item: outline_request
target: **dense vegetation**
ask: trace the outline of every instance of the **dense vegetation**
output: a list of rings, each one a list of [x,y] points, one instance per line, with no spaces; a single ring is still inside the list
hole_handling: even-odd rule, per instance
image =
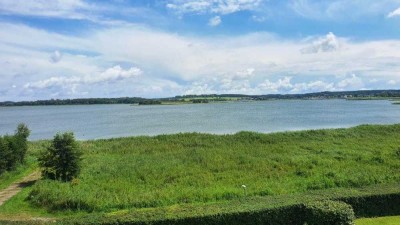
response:
[[[80,172],[80,168],[81,158],[82,153],[79,148],[72,133],[65,133],[63,134],[56,134],[51,144],[47,149],[41,153],[38,159],[42,172],[42,176],[47,179],[58,180],[65,182],[70,181],[78,176]]]
[[[16,130],[14,135],[10,135],[0,136],[0,175],[5,172],[15,170],[18,165],[23,163],[25,158],[26,153],[28,148],[27,143],[27,139],[30,133],[30,132],[26,125],[22,124],[19,124]]]
[[[318,130],[265,134],[242,132],[232,135],[187,134],[163,135],[152,137],[135,137],[81,142],[81,146],[84,153],[81,174],[73,184],[43,180],[34,185],[29,201],[39,206],[51,209],[78,209],[86,211],[100,211],[104,212],[129,208],[158,207],[186,203],[204,203],[240,199],[245,195],[242,185],[246,185],[247,197],[309,192],[313,190],[340,187],[358,187],[375,184],[400,182],[400,125],[382,126],[370,126],[366,125],[348,129]]]
[[[70,99],[56,99],[46,100],[30,101],[14,102],[10,101],[4,102],[0,102],[0,106],[26,106],[49,105],[80,105],[103,104],[136,104],[145,105],[160,104],[162,103],[156,100],[142,98],[132,97],[126,97],[122,98],[92,98]]]

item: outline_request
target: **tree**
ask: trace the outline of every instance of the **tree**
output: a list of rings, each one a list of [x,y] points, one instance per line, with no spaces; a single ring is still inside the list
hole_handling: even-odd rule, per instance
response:
[[[30,134],[30,130],[28,128],[25,124],[21,123],[22,124],[19,124],[15,132],[14,139],[15,150],[14,150],[17,157],[17,159],[21,164],[24,161],[27,150],[28,150],[27,139],[28,138]]]
[[[78,176],[80,172],[80,166],[82,153],[75,140],[73,133],[65,133],[63,134],[56,134],[51,144],[47,149],[47,151],[42,152],[38,159],[40,167],[42,167],[42,173],[43,177],[50,179],[56,180],[60,180],[65,182],[70,181],[74,178]]]

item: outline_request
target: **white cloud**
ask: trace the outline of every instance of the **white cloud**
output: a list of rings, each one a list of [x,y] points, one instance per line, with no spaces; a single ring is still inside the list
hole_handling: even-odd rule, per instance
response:
[[[389,18],[400,16],[400,8],[397,8],[397,9],[389,13],[387,16]]]
[[[378,80],[377,84],[366,83],[370,85],[384,85],[391,80],[397,80],[400,75],[400,40],[387,40],[356,42],[329,34],[322,38],[314,38],[299,40],[289,40],[267,33],[255,33],[239,36],[218,36],[196,37],[152,30],[143,26],[131,25],[121,25],[94,30],[79,36],[63,35],[34,28],[24,25],[11,24],[2,22],[0,28],[0,88],[9,94],[0,95],[2,100],[34,98],[46,98],[59,91],[64,83],[70,91],[76,90],[74,97],[79,97],[79,90],[87,92],[89,96],[105,96],[104,90],[114,90],[113,96],[152,96],[152,90],[160,96],[164,96],[188,93],[232,93],[236,92],[261,94],[272,93],[294,93],[306,91],[341,90],[368,88],[363,81]],[[340,51],[332,51],[327,54],[303,54],[299,51],[319,43],[329,47],[318,47],[316,52],[331,51],[332,41],[339,41]],[[57,49],[62,55],[62,60],[58,63],[49,63],[49,49]],[[10,92],[12,84],[22,88],[25,84],[28,89],[42,89],[34,92],[18,93],[19,87]],[[146,72],[140,79],[131,79],[137,71],[125,68],[137,67]],[[96,86],[110,84],[113,88],[96,88]],[[358,75],[339,77],[351,73]],[[168,81],[172,85],[161,85]],[[123,65],[123,69],[113,65]]]
[[[289,6],[294,12],[303,17],[318,20],[331,20],[335,21],[339,20],[346,21],[350,19],[353,20],[364,20],[369,17],[383,17],[388,12],[394,8],[399,6],[399,0],[378,0],[380,1],[372,0],[334,0],[326,1],[304,0],[289,0]]]
[[[262,16],[253,15],[251,18],[253,21],[261,23],[262,22],[264,22],[268,19],[266,17]]]
[[[251,82],[251,79],[234,80],[227,77],[219,79],[220,78],[213,78],[195,82],[186,90],[185,94],[221,93],[255,94],[257,95],[262,94],[291,94],[315,92],[328,91],[335,91],[344,90],[339,87],[339,80],[337,83],[333,82],[327,82],[319,80],[314,80],[307,82],[294,82],[292,77],[286,76],[273,81],[270,79],[266,79],[260,83]]]
[[[263,0],[169,0],[166,6],[167,8],[175,11],[180,14],[193,13],[211,13],[222,14],[224,15],[246,10],[253,10],[257,8]]]
[[[397,83],[398,82],[394,80],[390,80],[386,83],[389,85],[396,85]]]
[[[62,76],[55,77],[51,77],[47,79],[25,84],[23,88],[30,89],[43,89],[55,87],[71,87],[75,88],[79,85],[84,84],[89,84],[104,83],[111,82],[120,81],[134,77],[138,76],[143,73],[139,68],[133,67],[127,70],[122,69],[121,66],[117,65],[104,71],[100,73],[88,76],[80,77],[76,76],[70,77],[60,77]]]
[[[252,77],[253,76],[254,76],[255,69],[253,68],[247,68],[247,69],[242,71],[238,71],[233,77],[233,79],[248,79]]]
[[[208,21],[209,26],[215,27],[216,26],[220,25],[222,21],[220,16],[217,16],[210,18],[209,23]]]
[[[62,54],[58,51],[54,51],[51,55],[49,59],[50,61],[50,62],[54,63],[58,63],[62,58]]]
[[[312,45],[305,48],[301,49],[301,52],[305,54],[315,53],[326,52],[331,52],[339,50],[340,46],[340,43],[337,37],[331,32],[330,32],[324,37],[320,38],[315,41],[314,41]]]
[[[7,14],[28,15],[33,16],[54,17],[76,19],[83,19],[88,17],[84,14],[95,7],[90,5],[85,2],[81,0],[50,0],[52,1],[44,0],[28,0],[30,1],[22,0],[2,0],[0,3],[0,14]]]
[[[27,16],[47,18],[56,18],[74,20],[86,20],[95,23],[107,26],[113,26],[127,24],[126,20],[121,20],[121,18],[135,16],[148,20],[160,20],[160,18],[152,11],[146,8],[124,6],[123,8],[109,2],[103,1],[75,0],[0,0],[0,15],[10,15]],[[117,14],[118,18],[114,15]]]
[[[293,89],[293,84],[291,83],[292,77],[285,77],[275,82],[272,82],[268,79],[267,79],[262,83],[259,86],[258,84],[258,88],[267,93],[276,93],[281,92],[285,93],[289,92],[292,87]]]
[[[83,79],[84,83],[93,83],[106,82],[124,80],[130,78],[135,77],[141,74],[142,74],[142,70],[136,67],[131,67],[131,68],[127,70],[125,70],[118,65],[113,67],[112,67],[97,75],[93,76],[88,76]]]
[[[335,83],[329,83],[322,81],[316,80],[318,81],[314,81],[307,83],[304,82],[295,84],[294,85],[290,92],[293,93],[307,93],[312,92],[331,91],[336,91],[337,89],[334,84]]]
[[[355,90],[359,90],[363,88],[364,88],[364,83],[361,78],[360,78],[354,74],[350,75],[352,76],[346,78],[342,80],[337,84],[338,88],[342,89],[343,90],[350,90],[348,89]]]

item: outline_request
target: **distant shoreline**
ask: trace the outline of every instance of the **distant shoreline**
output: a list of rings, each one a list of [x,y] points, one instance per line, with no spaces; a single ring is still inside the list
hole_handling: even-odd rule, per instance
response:
[[[308,100],[331,99],[362,100],[387,100],[400,101],[400,90],[361,90],[359,91],[325,92],[320,92],[300,94],[278,94],[256,95],[230,94],[189,95],[187,95],[164,98],[150,98],[132,97],[110,98],[89,98],[67,99],[57,99],[28,101],[20,101],[16,102],[12,101],[8,101],[0,102],[0,107],[19,106],[33,106],[56,105],[88,105],[111,104],[149,105],[169,105],[192,104],[202,104],[214,102],[250,101],[281,100]]]

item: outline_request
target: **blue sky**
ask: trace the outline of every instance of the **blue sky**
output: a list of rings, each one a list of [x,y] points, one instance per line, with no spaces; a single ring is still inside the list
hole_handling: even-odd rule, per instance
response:
[[[252,94],[291,93],[371,89],[400,89],[400,0],[195,0],[37,0],[0,0],[0,101],[60,98],[139,96],[144,97],[162,97],[189,94],[230,93]]]

